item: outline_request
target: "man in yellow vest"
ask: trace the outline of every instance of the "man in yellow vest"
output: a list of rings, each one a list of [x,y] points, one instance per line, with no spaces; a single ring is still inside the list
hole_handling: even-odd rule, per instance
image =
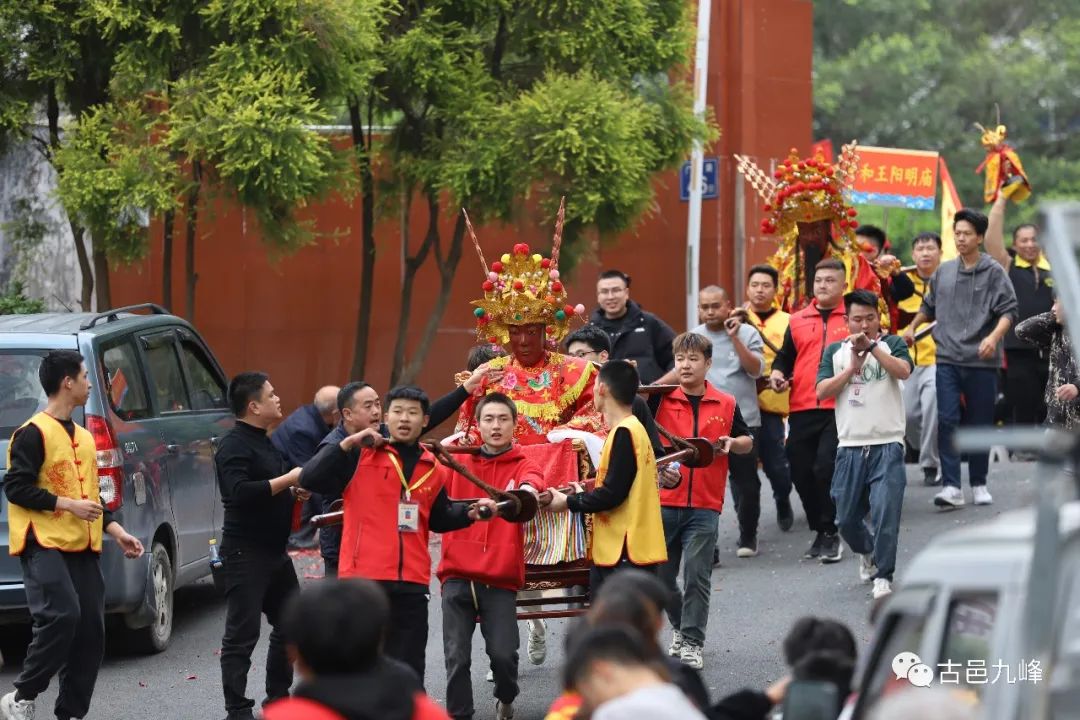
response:
[[[792,486],[789,464],[785,452],[785,419],[788,415],[790,390],[776,392],[764,382],[759,382],[758,398],[761,417],[760,432],[756,440],[762,467],[771,485],[777,510],[777,521],[781,531],[791,531],[794,520],[790,497]],[[757,329],[764,341],[765,378],[767,377],[777,352],[782,345],[789,323],[790,315],[776,304],[779,274],[770,264],[751,266],[748,273],[746,314],[748,323]]]
[[[33,637],[14,690],[0,698],[0,716],[8,720],[33,720],[36,698],[60,672],[60,686],[54,714],[61,720],[84,717],[88,711],[104,649],[104,582],[100,562],[103,530],[111,535],[126,557],[134,560],[143,554],[142,542],[125,531],[101,505],[94,436],[71,420],[73,411],[87,402],[91,387],[82,355],[72,350],[49,351],[40,364],[39,379],[49,401],[43,411],[34,415],[13,434],[8,451],[8,470],[3,483],[8,502],[9,552],[20,558],[29,610],[33,621]]]
[[[907,445],[918,449],[918,462],[923,472],[925,486],[941,485],[937,425],[937,406],[935,356],[935,343],[929,332],[909,346],[914,368],[904,385],[903,394],[907,419],[906,432]],[[904,333],[919,310],[924,296],[928,293],[931,278],[942,261],[942,242],[940,236],[932,232],[924,232],[913,238],[912,251],[915,267],[905,272],[915,287],[914,295],[898,303],[900,332]]]
[[[656,459],[648,433],[631,409],[639,386],[638,372],[630,362],[610,359],[598,372],[594,390],[594,405],[603,414],[606,425],[611,428],[601,453],[594,490],[568,496],[553,489],[549,510],[557,512],[595,513],[592,540],[592,568],[590,574],[590,592],[594,597],[606,578],[620,569],[635,567],[654,573],[668,559],[660,504]]]

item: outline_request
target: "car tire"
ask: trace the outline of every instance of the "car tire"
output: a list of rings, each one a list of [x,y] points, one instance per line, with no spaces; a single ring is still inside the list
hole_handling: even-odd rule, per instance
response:
[[[165,546],[158,542],[154,542],[149,556],[151,565],[148,581],[153,583],[153,592],[155,608],[154,619],[149,625],[139,628],[129,629],[129,644],[132,650],[146,654],[162,653],[170,643],[173,627],[174,601],[174,578],[171,559]]]

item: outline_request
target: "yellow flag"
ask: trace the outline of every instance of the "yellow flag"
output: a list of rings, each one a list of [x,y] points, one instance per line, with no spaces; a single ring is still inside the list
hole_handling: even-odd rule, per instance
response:
[[[941,216],[942,261],[957,257],[957,253],[953,233],[953,219],[956,212],[962,207],[954,184],[948,171],[944,157],[940,157],[940,174],[942,191]]]

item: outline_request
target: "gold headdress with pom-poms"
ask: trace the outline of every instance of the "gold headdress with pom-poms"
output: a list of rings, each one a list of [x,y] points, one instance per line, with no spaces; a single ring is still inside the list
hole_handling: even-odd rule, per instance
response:
[[[575,315],[584,316],[584,305],[567,305],[567,294],[558,269],[558,260],[565,214],[565,198],[560,204],[553,241],[553,249],[550,259],[531,252],[528,244],[516,243],[510,252],[488,266],[481,251],[478,239],[465,212],[466,226],[484,269],[486,277],[482,285],[484,298],[473,301],[478,339],[494,344],[505,345],[509,340],[509,327],[514,325],[545,324],[549,341],[557,343],[569,333],[571,320]]]

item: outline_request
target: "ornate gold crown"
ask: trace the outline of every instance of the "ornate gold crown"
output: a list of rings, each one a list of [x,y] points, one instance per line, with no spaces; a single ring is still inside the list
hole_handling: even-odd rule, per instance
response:
[[[764,234],[778,236],[785,240],[794,238],[798,231],[797,223],[831,220],[834,237],[841,246],[854,245],[854,231],[858,226],[857,211],[848,205],[845,195],[850,189],[858,168],[857,141],[843,146],[839,161],[835,166],[826,161],[820,151],[813,158],[800,158],[797,151],[792,149],[787,159],[782,162],[771,177],[747,156],[735,155],[739,170],[755,189],[764,201],[763,210],[768,216],[762,220],[761,229]]]
[[[514,325],[545,324],[549,341],[557,343],[569,333],[571,317],[584,316],[585,306],[580,304],[574,306],[567,304],[567,295],[558,270],[558,260],[565,214],[565,197],[558,211],[551,258],[532,253],[527,244],[519,243],[513,246],[512,250],[488,266],[468,216],[464,210],[467,229],[473,242],[486,276],[482,286],[484,297],[472,302],[477,325],[477,337],[482,341],[503,345],[509,342],[509,327]]]

